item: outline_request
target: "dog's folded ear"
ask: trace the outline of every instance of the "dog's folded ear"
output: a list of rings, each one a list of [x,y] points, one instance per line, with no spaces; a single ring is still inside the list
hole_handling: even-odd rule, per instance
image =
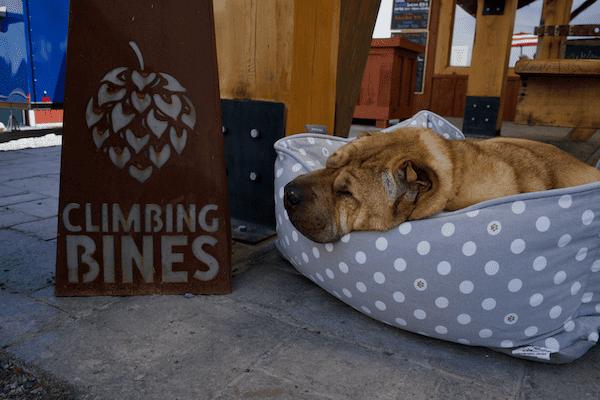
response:
[[[430,169],[423,167],[418,167],[413,166],[413,162],[407,161],[405,164],[405,169],[404,169],[406,181],[407,183],[417,185],[419,186],[419,191],[423,191],[428,189],[432,186],[432,181],[430,177]]]
[[[411,202],[415,201],[418,195],[427,191],[432,187],[435,177],[430,169],[422,166],[415,162],[410,160],[408,161],[402,161],[398,163],[394,173],[397,190],[396,196],[398,199],[402,197]]]

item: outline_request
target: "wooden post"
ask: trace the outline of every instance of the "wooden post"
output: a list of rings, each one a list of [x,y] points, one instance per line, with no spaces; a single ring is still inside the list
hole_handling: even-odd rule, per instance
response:
[[[503,14],[488,14],[486,0],[478,0],[476,32],[467,91],[463,129],[464,133],[485,136],[494,136],[499,133],[502,120],[503,98],[508,70],[508,65],[514,22],[517,6],[517,0],[505,0]]]
[[[306,124],[325,125],[330,134],[347,135],[351,122],[367,58],[380,0],[333,0],[329,1],[309,0],[214,0],[221,93],[221,98],[232,99],[259,100],[284,103],[286,110],[286,135],[303,132]]]
[[[570,16],[572,5],[572,0],[544,0],[540,25],[550,26],[555,25],[568,25],[570,22]],[[540,36],[538,42],[536,57],[536,59],[556,59],[560,58],[561,42],[567,39],[566,37],[554,36]]]

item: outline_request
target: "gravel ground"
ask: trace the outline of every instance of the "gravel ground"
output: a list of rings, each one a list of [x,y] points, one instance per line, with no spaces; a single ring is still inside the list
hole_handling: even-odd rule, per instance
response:
[[[35,400],[69,400],[79,398],[75,389],[65,384],[60,382],[44,373],[28,368],[21,363],[0,351],[0,399]]]

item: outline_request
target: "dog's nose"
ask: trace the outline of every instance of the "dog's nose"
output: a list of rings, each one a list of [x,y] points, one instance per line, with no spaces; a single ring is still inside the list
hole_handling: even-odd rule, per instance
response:
[[[300,190],[297,186],[288,184],[285,188],[285,204],[289,206],[293,206],[297,205],[302,201],[302,197],[300,191]]]
[[[292,207],[297,206],[301,203],[311,199],[313,194],[312,190],[304,185],[298,185],[294,183],[290,183],[285,187],[284,194],[284,203],[287,209]]]

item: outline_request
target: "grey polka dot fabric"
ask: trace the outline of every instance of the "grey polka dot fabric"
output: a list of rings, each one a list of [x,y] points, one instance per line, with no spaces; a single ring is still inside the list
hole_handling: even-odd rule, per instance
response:
[[[597,342],[600,325],[600,220],[599,183],[564,189],[505,197],[485,202],[451,213],[441,213],[429,219],[408,222],[386,232],[351,232],[336,243],[321,244],[310,241],[298,232],[290,222],[283,205],[284,186],[296,176],[324,167],[328,156],[351,140],[317,134],[299,134],[276,141],[275,190],[278,249],[293,266],[322,288],[355,309],[386,324],[424,335],[467,345],[488,347],[513,356],[547,363],[566,363],[578,358]],[[425,124],[448,138],[463,139],[462,134],[442,118],[432,113],[422,112],[401,125]]]

